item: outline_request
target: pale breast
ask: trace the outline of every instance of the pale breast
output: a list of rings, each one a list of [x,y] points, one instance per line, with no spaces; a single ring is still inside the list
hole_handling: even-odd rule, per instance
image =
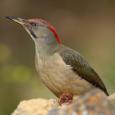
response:
[[[80,94],[85,92],[93,88],[93,86],[87,82],[87,81],[83,79],[75,73],[73,72],[71,67],[70,65],[66,65],[60,56],[61,55],[56,54],[55,55],[48,57],[44,59],[37,58],[38,60],[36,62],[36,68],[39,73],[42,80],[48,88],[54,92],[57,96],[59,96],[64,92],[69,92],[75,94]]]

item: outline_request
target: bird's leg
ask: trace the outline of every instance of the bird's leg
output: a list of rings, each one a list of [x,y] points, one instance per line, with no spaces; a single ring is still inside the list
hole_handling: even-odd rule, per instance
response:
[[[60,96],[59,100],[59,104],[62,105],[64,103],[68,104],[72,103],[73,98],[73,94],[68,93],[64,93]]]

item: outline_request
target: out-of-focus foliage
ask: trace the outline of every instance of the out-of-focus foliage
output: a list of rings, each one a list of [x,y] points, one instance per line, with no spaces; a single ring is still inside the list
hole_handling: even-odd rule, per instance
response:
[[[99,74],[103,80],[107,88],[110,93],[115,92],[115,43],[115,1],[113,0],[70,0],[72,1],[66,0],[24,0],[0,0],[0,12],[1,16],[0,21],[0,115],[7,115],[11,113],[16,107],[20,100],[25,100],[23,99],[42,97],[47,98],[51,98],[54,96],[41,82],[39,78],[36,73],[34,65],[34,44],[27,33],[26,33],[22,27],[15,23],[9,21],[1,17],[10,15],[28,18],[35,17],[40,17],[45,19],[51,22],[55,26],[60,37],[63,43],[75,49],[80,52]]]
[[[7,45],[1,43],[0,46],[0,63],[4,63],[6,61],[10,59],[11,53],[10,49],[7,47]]]

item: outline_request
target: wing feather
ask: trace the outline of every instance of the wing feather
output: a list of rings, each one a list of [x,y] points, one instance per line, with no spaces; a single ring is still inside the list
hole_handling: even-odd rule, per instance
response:
[[[74,72],[84,79],[91,83],[93,85],[101,89],[102,90],[108,95],[108,93],[104,84],[98,75],[94,70],[94,69],[91,68],[87,62],[79,53],[72,49],[65,47],[61,48],[64,50],[60,50],[60,55],[63,59],[67,65],[71,65],[72,68]]]

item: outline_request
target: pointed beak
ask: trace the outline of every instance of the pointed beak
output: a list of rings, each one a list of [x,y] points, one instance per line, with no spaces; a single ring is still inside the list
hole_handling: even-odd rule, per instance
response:
[[[26,27],[26,29],[30,34],[31,32],[31,35],[35,38],[37,38],[33,31],[31,30],[31,26],[29,21],[26,19],[21,18],[12,16],[6,16],[5,18],[13,21],[18,23],[24,27],[25,29]]]
[[[21,18],[12,16],[6,16],[5,18],[16,22],[22,25],[26,24],[27,23],[28,23],[26,19]]]

